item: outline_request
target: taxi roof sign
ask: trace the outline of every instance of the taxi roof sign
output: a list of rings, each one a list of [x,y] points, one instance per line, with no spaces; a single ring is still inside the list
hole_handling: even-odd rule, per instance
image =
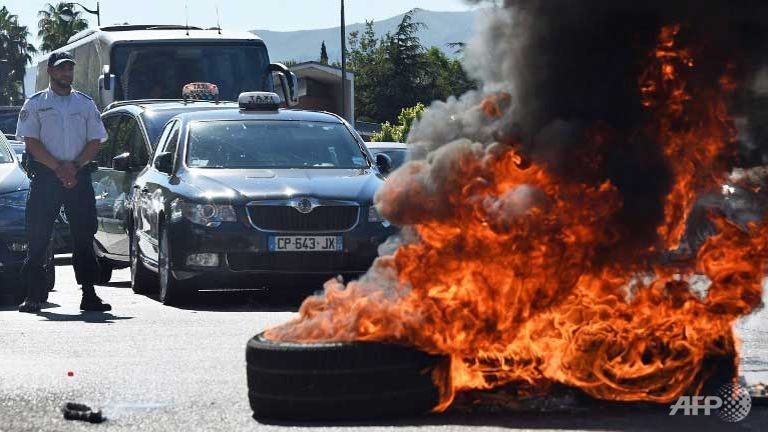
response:
[[[217,85],[211,83],[199,82],[185,84],[182,90],[182,97],[184,101],[191,100],[209,100],[218,101],[219,97],[219,90]]]
[[[270,92],[244,92],[239,95],[238,100],[238,104],[241,110],[252,111],[263,111],[268,110],[277,111],[281,103],[281,98],[276,93]]]

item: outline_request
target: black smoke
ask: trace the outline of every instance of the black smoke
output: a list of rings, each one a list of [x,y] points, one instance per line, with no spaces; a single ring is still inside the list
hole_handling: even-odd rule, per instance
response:
[[[685,78],[695,101],[695,96],[717,88],[726,69],[738,84],[729,101],[729,109],[739,125],[739,151],[722,155],[725,166],[745,166],[768,161],[768,67],[768,1],[728,1],[506,0],[501,8],[490,8],[468,48],[464,66],[482,83],[481,91],[434,105],[408,138],[414,145],[414,160],[454,140],[464,137],[488,146],[495,142],[517,142],[529,158],[547,166],[550,171],[569,179],[595,183],[610,180],[621,192],[624,206],[615,223],[630,248],[651,241],[663,215],[663,200],[670,189],[671,175],[650,127],[652,114],[642,106],[639,80],[659,39],[660,28],[679,23],[681,30],[675,42],[691,48],[696,63]],[[501,91],[510,93],[512,101],[504,117],[491,121],[472,108],[486,94]],[[440,175],[430,174],[431,182],[439,183]],[[692,125],[681,123],[681,130]]]

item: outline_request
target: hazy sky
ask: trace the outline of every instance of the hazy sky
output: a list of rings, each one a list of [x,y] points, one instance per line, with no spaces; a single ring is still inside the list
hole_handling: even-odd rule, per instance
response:
[[[335,27],[339,24],[340,0],[120,0],[100,0],[102,26],[126,22],[133,24],[185,24],[185,3],[189,10],[189,24],[202,27],[216,26],[216,7],[218,6],[222,29],[245,30],[259,29],[286,31]],[[397,15],[413,8],[419,8],[437,11],[460,11],[472,9],[462,0],[345,0],[346,23],[362,22],[367,19],[381,20]],[[10,12],[19,16],[20,23],[27,26],[35,37],[33,43],[37,46],[37,12],[45,7],[46,3],[55,3],[59,1],[21,0],[2,0],[1,4],[6,6]],[[80,0],[82,4],[91,9],[96,9],[96,0]],[[96,15],[84,14],[92,26],[96,26]]]

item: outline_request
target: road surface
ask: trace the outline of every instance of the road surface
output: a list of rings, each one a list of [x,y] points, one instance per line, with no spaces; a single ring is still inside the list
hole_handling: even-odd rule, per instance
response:
[[[192,305],[181,308],[163,306],[153,298],[132,294],[127,270],[116,271],[109,286],[97,288],[99,294],[114,307],[110,313],[81,313],[78,308],[80,296],[68,258],[58,257],[57,285],[49,300],[51,304],[38,315],[21,314],[11,305],[0,307],[0,431],[223,431],[303,430],[308,428],[339,431],[364,430],[474,431],[481,430],[556,430],[689,431],[722,430],[768,431],[768,408],[755,406],[746,420],[736,424],[727,424],[714,417],[670,417],[668,408],[629,407],[573,409],[546,413],[529,413],[455,410],[446,414],[410,419],[349,424],[279,424],[258,422],[250,417],[245,376],[244,348],[248,339],[260,331],[290,319],[296,311],[296,303],[264,302],[264,296],[238,293],[207,293]],[[768,379],[768,311],[763,311],[739,325],[743,341],[743,370],[750,380]],[[100,426],[64,420],[59,410],[66,401],[79,401],[102,409],[108,420]]]

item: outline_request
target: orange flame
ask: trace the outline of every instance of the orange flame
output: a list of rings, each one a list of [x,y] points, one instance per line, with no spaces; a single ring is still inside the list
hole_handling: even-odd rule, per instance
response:
[[[658,227],[658,233],[667,249],[677,247],[685,229],[686,217],[697,197],[704,191],[717,187],[723,179],[718,177],[725,169],[720,159],[727,148],[733,148],[736,135],[732,121],[728,115],[724,96],[735,87],[726,74],[720,81],[720,88],[699,95],[694,99],[689,92],[684,76],[693,74],[695,64],[690,50],[676,47],[675,38],[681,30],[679,24],[662,28],[657,47],[651,58],[650,64],[640,78],[642,105],[654,112],[654,124],[651,129],[655,132],[655,139],[661,143],[664,154],[669,162],[675,182],[665,205],[665,223]]]
[[[409,345],[428,352],[450,355],[450,366],[432,372],[442,397],[438,412],[449,406],[456,391],[489,388],[514,383],[542,386],[553,381],[576,387],[595,397],[609,400],[670,402],[683,394],[697,393],[708,376],[703,367],[708,356],[735,354],[736,344],[732,328],[735,320],[761,304],[763,264],[768,257],[768,226],[751,225],[746,230],[715,216],[718,234],[707,239],[695,258],[674,268],[660,264],[647,249],[616,257],[607,251],[623,241],[610,222],[623,205],[617,190],[609,181],[593,187],[553,175],[544,166],[528,161],[512,146],[494,144],[486,149],[458,141],[427,161],[414,161],[390,178],[377,197],[381,212],[396,223],[406,224],[407,239],[393,255],[378,258],[366,276],[345,286],[335,280],[326,283],[324,295],[307,298],[297,319],[267,332],[275,340],[372,340]],[[724,98],[733,86],[726,77],[715,92],[690,95],[684,78],[695,72],[692,52],[675,47],[679,26],[665,27],[640,81],[641,103],[654,116],[650,130],[662,147],[675,182],[665,202],[665,219],[657,229],[661,245],[673,249],[683,236],[686,218],[698,194],[718,184],[719,157],[734,145],[734,128],[726,112]],[[444,164],[449,177],[437,185],[429,176],[430,164]],[[498,95],[481,104],[489,118],[500,118]],[[706,295],[696,295],[691,288],[695,284],[706,285]]]

